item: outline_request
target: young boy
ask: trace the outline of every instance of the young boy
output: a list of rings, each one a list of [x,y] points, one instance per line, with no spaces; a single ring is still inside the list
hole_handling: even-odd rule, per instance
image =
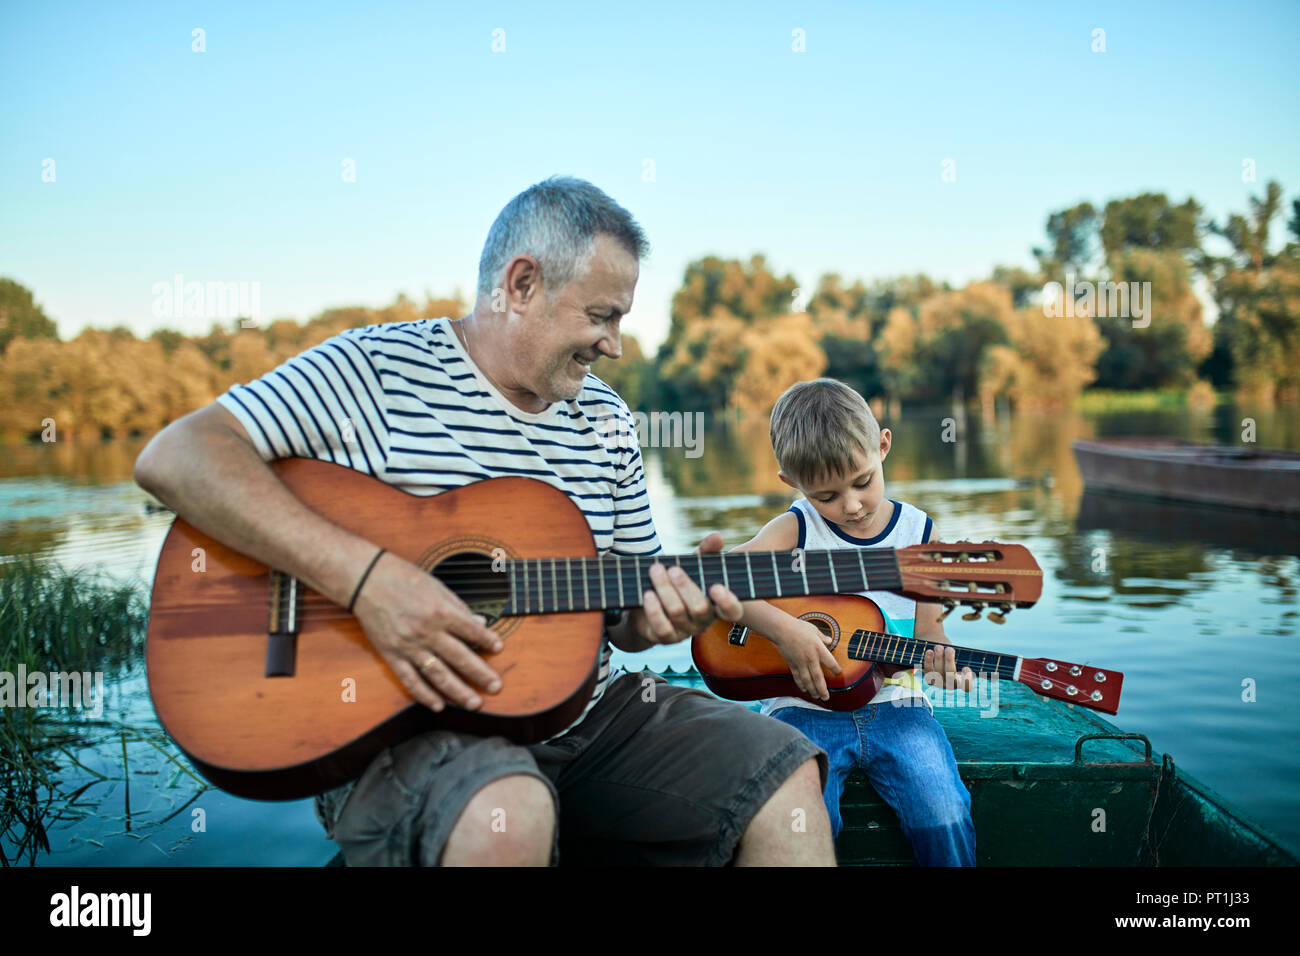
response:
[[[883,464],[892,444],[891,430],[881,428],[860,394],[838,381],[823,378],[794,385],[783,394],[772,411],[770,432],[780,478],[804,496],[736,550],[791,551],[795,548],[903,547],[936,539],[931,518],[914,506],[886,498]],[[761,711],[798,729],[827,752],[830,766],[824,797],[836,838],[842,826],[839,806],[848,772],[860,766],[883,799],[896,811],[920,865],[974,866],[974,830],[970,815],[970,795],[959,776],[950,745],[912,671],[900,670],[869,703],[854,712],[835,712],[791,696],[765,700]],[[823,669],[835,675],[841,672],[819,630],[763,601],[745,602],[742,623],[774,642],[784,657],[801,692],[829,701]],[[887,591],[864,592],[887,616],[887,631],[947,644],[937,604],[919,603]],[[969,667],[956,672],[952,647],[945,653],[926,650],[924,668],[928,684],[972,690],[974,677]]]

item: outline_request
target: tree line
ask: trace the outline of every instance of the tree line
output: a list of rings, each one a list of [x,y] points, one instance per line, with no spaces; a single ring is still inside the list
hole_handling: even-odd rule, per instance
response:
[[[1282,206],[1282,187],[1271,181],[1246,215],[1232,214],[1221,224],[1207,218],[1195,199],[1176,205],[1160,192],[1113,200],[1100,209],[1088,201],[1048,215],[1045,245],[1032,249],[1035,269],[997,266],[987,278],[956,290],[923,274],[847,284],[839,274],[825,274],[809,295],[791,275],[776,276],[760,254],[745,262],[708,257],[692,263],[673,301],[669,335],[638,381],[639,395],[665,407],[700,407],[764,414],[787,384],[819,374],[842,379],[870,399],[916,403],[1005,401],[1018,408],[1051,408],[1070,403],[1084,390],[1198,389],[1204,394],[1227,390],[1252,403],[1300,402],[1300,200],[1292,201],[1286,242],[1274,253],[1273,230]],[[1064,310],[1059,297],[1071,295],[1064,285],[1100,287],[1149,283],[1148,323],[1103,312],[1096,300]],[[1208,325],[1195,290],[1199,283],[1218,310],[1218,320]],[[1057,283],[1055,303],[1044,302],[1047,283]]]
[[[1230,390],[1253,403],[1300,402],[1300,200],[1292,201],[1285,244],[1270,252],[1283,193],[1272,181],[1246,212],[1215,223],[1191,197],[1177,205],[1159,192],[1112,200],[1100,209],[1087,201],[1048,215],[1045,244],[1033,248],[1034,269],[999,266],[986,278],[957,289],[921,274],[848,284],[839,274],[825,273],[811,290],[771,270],[762,254],[745,261],[708,256],[690,264],[672,301],[668,336],[654,355],[645,354],[634,337],[625,334],[623,360],[600,363],[596,371],[635,408],[700,410],[765,415],[781,392],[794,381],[825,375],[847,381],[869,399],[908,403],[1007,403],[1016,408],[1053,408],[1071,403],[1085,388]],[[30,291],[11,279],[0,279],[0,428],[6,437],[37,437],[50,417],[62,435],[111,437],[150,433],[348,327],[466,313],[468,305],[456,297],[415,302],[402,295],[384,309],[329,309],[304,323],[285,319],[245,329],[237,319],[196,337],[163,328],[142,340],[126,329],[94,330],[63,342]],[[1104,296],[1074,302],[1072,289],[1047,284],[1080,285],[1149,283],[1148,324],[1106,312]],[[1199,283],[1218,309],[1217,321],[1207,325],[1196,289]]]
[[[464,303],[457,298],[437,299],[428,296],[422,306],[402,294],[386,308],[347,307],[326,310],[305,323],[285,319],[248,327],[240,319],[214,324],[206,335],[194,336],[163,328],[142,339],[123,326],[107,330],[87,329],[71,340],[61,341],[29,291],[11,280],[0,279],[0,320],[6,311],[18,321],[7,326],[0,321],[0,409],[0,435],[10,438],[38,438],[49,433],[45,423],[52,418],[56,437],[123,437],[152,434],[178,418],[209,403],[233,385],[256,379],[290,358],[344,330],[379,323],[414,321],[424,316],[465,315]]]

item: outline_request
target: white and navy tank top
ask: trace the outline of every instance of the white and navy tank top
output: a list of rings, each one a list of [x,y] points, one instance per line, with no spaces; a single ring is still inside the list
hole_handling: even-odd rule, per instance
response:
[[[891,499],[893,512],[885,529],[871,538],[854,537],[823,518],[806,498],[800,498],[789,508],[799,522],[799,547],[808,550],[884,547],[901,548],[915,544],[929,542],[933,524],[928,514],[911,505]],[[886,632],[912,638],[914,631],[916,601],[888,591],[857,592],[876,603],[884,616]],[[886,679],[886,683],[868,704],[877,704],[905,697],[919,696],[929,705],[921,684],[911,671],[900,671],[896,676]],[[785,696],[762,701],[761,712],[769,715],[782,708],[792,706],[823,710],[827,709],[798,698]]]

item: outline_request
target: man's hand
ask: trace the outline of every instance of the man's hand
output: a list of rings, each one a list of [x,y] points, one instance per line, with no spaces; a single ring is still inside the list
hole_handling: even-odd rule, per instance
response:
[[[643,595],[643,606],[632,611],[629,616],[629,625],[637,636],[649,645],[672,644],[702,632],[719,619],[735,621],[743,614],[741,604],[736,595],[719,583],[712,585],[707,596],[685,572],[676,566],[668,569],[656,562],[648,572],[654,588]],[[702,554],[721,552],[723,541],[720,533],[711,532],[695,551]]]
[[[501,639],[453,592],[435,578],[394,554],[384,553],[365,580],[354,609],[368,638],[415,699],[437,712],[449,702],[470,710],[478,709],[483,701],[467,681],[494,693],[500,689],[500,677],[472,648],[488,652],[500,651]]]
[[[828,649],[832,639],[806,620],[793,619],[790,629],[780,638],[770,638],[786,662],[800,691],[818,700],[829,701],[829,696],[823,668],[836,676],[843,670]]]

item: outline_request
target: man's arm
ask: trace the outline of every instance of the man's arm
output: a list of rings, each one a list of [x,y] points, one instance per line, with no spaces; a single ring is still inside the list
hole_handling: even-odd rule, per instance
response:
[[[150,442],[136,462],[134,480],[196,527],[242,553],[293,576],[345,608],[379,547],[333,524],[301,503],[271,470],[238,420],[220,404],[214,403],[169,425]],[[477,695],[457,674],[491,691],[497,675],[467,644],[486,650],[499,649],[499,641],[453,592],[396,555],[385,554],[371,571],[353,609],[370,640],[416,699],[435,710],[441,710],[445,699],[469,708],[479,706]]]
[[[134,481],[192,524],[243,554],[288,573],[342,606],[346,606],[359,579],[378,547],[330,523],[300,502],[261,458],[243,426],[226,408],[215,402],[176,421],[154,437],[135,462]]]

